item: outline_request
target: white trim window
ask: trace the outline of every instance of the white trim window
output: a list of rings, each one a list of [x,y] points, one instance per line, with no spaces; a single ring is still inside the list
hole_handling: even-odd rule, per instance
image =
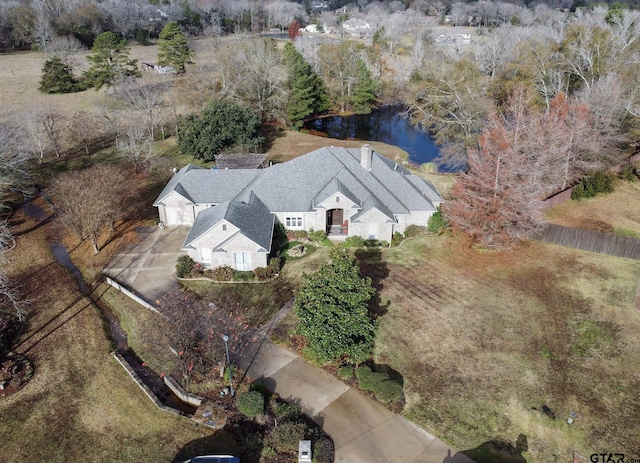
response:
[[[239,271],[246,271],[251,270],[250,255],[248,252],[234,252],[234,259],[235,269]]]
[[[302,214],[288,214],[286,215],[285,216],[285,222],[284,224],[286,229],[302,229],[303,227],[303,218]]]

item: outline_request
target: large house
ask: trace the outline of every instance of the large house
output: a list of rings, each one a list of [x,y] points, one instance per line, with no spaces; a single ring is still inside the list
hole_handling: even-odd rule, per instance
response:
[[[250,270],[267,265],[275,221],[290,230],[325,230],[332,238],[343,239],[350,236],[389,241],[395,232],[403,232],[411,224],[425,226],[443,200],[433,185],[395,162],[373,151],[368,144],[360,149],[325,147],[289,161],[262,169],[206,169],[187,165],[175,174],[154,203],[158,209],[160,222],[164,225],[191,225],[190,231],[182,247],[193,259],[207,267],[227,265],[239,270]]]

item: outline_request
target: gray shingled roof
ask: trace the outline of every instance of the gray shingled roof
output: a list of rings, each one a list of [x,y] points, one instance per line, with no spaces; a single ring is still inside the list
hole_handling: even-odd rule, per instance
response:
[[[240,229],[240,233],[261,247],[263,252],[270,252],[275,217],[255,194],[251,194],[249,202],[226,201],[215,207],[208,208],[200,212],[196,218],[183,245],[183,249],[192,249],[192,243],[205,234],[223,220],[227,221]]]
[[[216,155],[216,164],[219,169],[257,169],[263,166],[264,162],[267,158],[267,154],[259,154],[252,153],[248,154],[232,154]]]
[[[180,170],[168,184],[156,201],[155,205],[162,204],[162,199],[175,189],[178,182],[184,191],[183,196],[192,198],[196,203],[217,204],[232,200],[249,203],[252,192],[258,196],[270,212],[297,212],[312,211],[322,197],[340,191],[361,206],[368,199],[386,215],[406,214],[410,211],[434,211],[434,202],[443,201],[432,185],[391,160],[373,151],[371,170],[365,170],[360,163],[360,149],[324,147],[292,160],[263,169],[249,170],[222,170],[200,169],[188,166]],[[334,192],[328,192],[335,185]]]

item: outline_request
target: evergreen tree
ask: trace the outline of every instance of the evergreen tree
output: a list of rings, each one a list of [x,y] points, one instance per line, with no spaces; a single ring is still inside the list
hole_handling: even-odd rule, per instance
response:
[[[126,39],[118,37],[115,33],[109,31],[100,34],[94,42],[91,55],[87,56],[87,60],[91,63],[89,69],[85,74],[87,80],[95,86],[97,91],[104,86],[110,87],[119,80],[129,77],[140,77],[140,72],[137,68],[137,60],[129,59],[129,50]]]
[[[296,294],[295,311],[300,320],[298,328],[300,333],[306,337],[308,348],[318,361],[325,362],[344,360],[356,363],[362,362],[370,356],[377,324],[368,313],[368,303],[375,293],[370,278],[363,278],[360,274],[356,259],[343,249],[337,248],[331,252],[331,262],[323,264],[317,272],[305,276],[306,281]]]
[[[358,58],[356,62],[356,81],[351,98],[351,102],[353,109],[356,113],[366,114],[370,113],[376,101],[376,85],[366,64],[363,59]]]
[[[329,99],[322,79],[316,74],[308,63],[304,61],[303,57],[290,42],[285,45],[285,57],[289,70],[289,78],[288,83],[290,90],[290,95],[287,107],[288,120],[291,126],[298,129],[302,126],[304,119],[311,115],[325,111],[329,108]]]
[[[171,66],[179,73],[184,73],[186,64],[192,64],[193,50],[189,49],[188,39],[182,32],[177,22],[169,22],[163,29],[159,35],[158,50],[158,64],[165,66]]]
[[[39,90],[44,93],[54,94],[61,93],[71,93],[81,91],[86,89],[87,85],[75,78],[71,67],[66,64],[58,57],[53,57],[45,62],[43,67]]]
[[[178,121],[177,145],[181,152],[190,154],[194,157],[210,161],[215,160],[215,155],[228,148],[234,148],[243,151],[255,150],[262,142],[263,138],[258,135],[257,131],[261,124],[260,118],[254,114],[250,108],[240,106],[230,100],[215,100],[200,114],[189,114]]]

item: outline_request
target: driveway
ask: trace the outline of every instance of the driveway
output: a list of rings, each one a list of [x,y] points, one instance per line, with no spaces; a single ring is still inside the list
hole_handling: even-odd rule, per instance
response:
[[[244,354],[238,363],[248,376],[261,381],[272,391],[297,404],[332,437],[336,450],[335,463],[474,463],[471,459],[422,429],[355,389],[348,386],[319,368],[312,366],[292,352],[269,341],[267,328],[261,333],[263,341]],[[291,301],[276,315],[275,320],[269,326],[277,326],[277,321],[293,306]]]
[[[178,257],[186,253],[180,250],[189,230],[189,226],[169,227],[157,227],[137,227],[134,232],[128,232],[125,237],[127,241],[119,248],[105,268],[103,273],[129,288],[134,290],[137,294],[153,305],[166,292],[177,288],[178,284],[175,274],[175,267]]]

